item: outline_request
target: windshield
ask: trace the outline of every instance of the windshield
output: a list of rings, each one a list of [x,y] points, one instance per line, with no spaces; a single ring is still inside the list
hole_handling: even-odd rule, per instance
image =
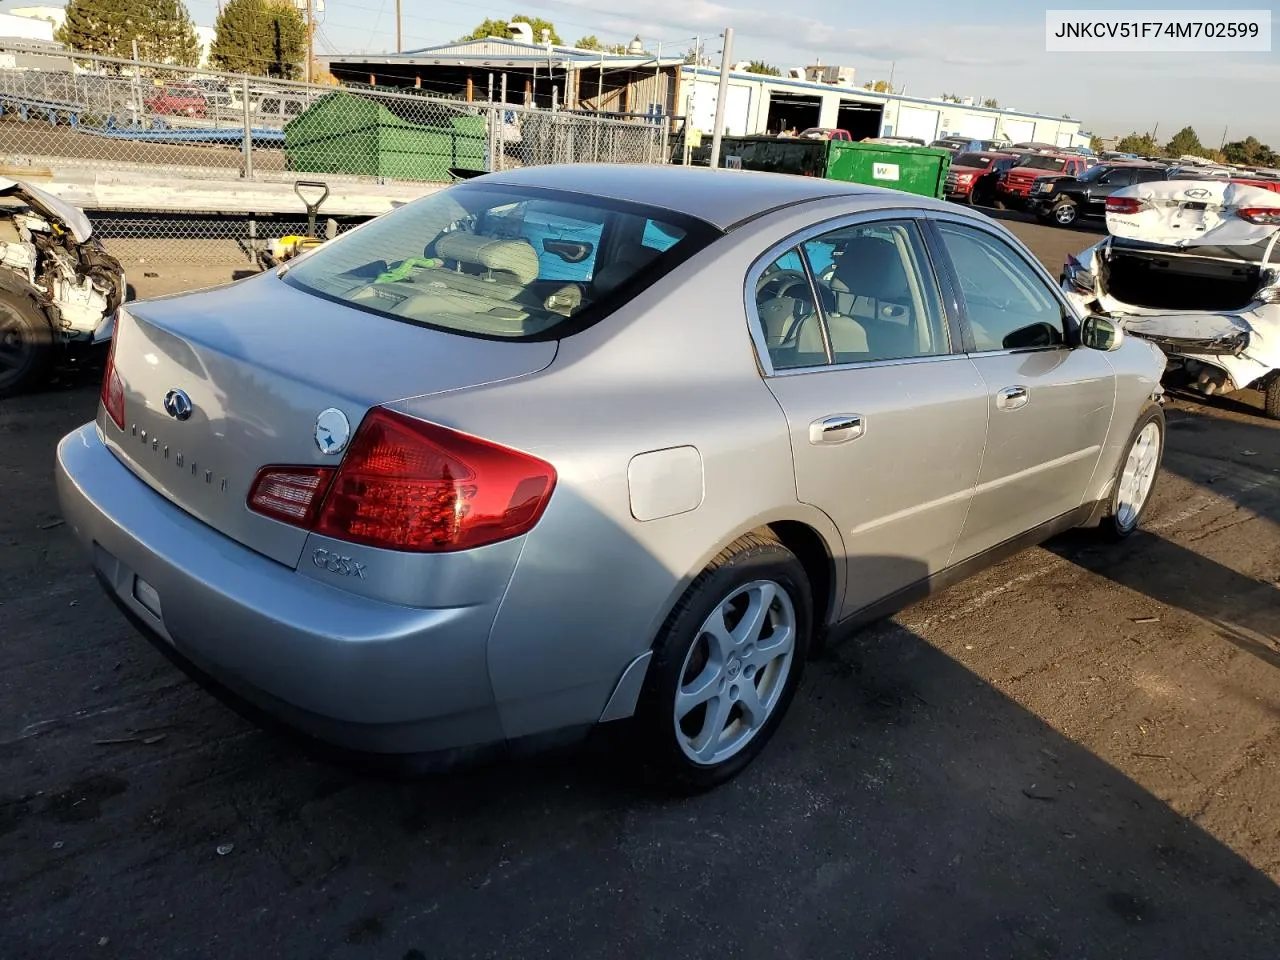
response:
[[[617,308],[720,235],[712,226],[674,212],[569,193],[517,187],[465,184],[451,187],[399,209],[321,247],[287,271],[284,279],[305,290],[383,316],[473,336],[519,340],[553,339],[577,331]]]
[[[1103,175],[1116,168],[1100,166],[1094,166],[1083,173],[1077,178],[1083,182],[1093,182]]]
[[[953,162],[953,166],[959,166],[977,168],[987,168],[991,163],[993,158],[976,153],[960,153]]]
[[[1061,158],[1033,155],[1025,158],[1020,165],[1025,168],[1042,170],[1059,171],[1063,169],[1065,165],[1065,161]]]

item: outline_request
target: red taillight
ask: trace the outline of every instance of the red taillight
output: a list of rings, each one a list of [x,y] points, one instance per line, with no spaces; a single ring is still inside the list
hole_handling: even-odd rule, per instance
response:
[[[107,414],[119,429],[124,430],[125,412],[124,389],[122,380],[116,369],[114,359],[118,342],[119,328],[118,323],[112,339],[104,374],[100,394],[100,399]]]
[[[1238,209],[1237,214],[1240,218],[1252,223],[1263,225],[1280,225],[1280,208],[1249,207]]]
[[[270,466],[260,471],[250,494],[249,506],[258,512],[329,537],[386,549],[420,552],[443,552],[470,549],[524,534],[539,521],[557,481],[554,467],[532,456],[382,408],[374,408],[361,424],[343,461],[330,482],[331,468]]]
[[[251,509],[270,517],[293,525],[311,527],[314,523],[335,472],[334,468],[273,466],[264,468],[258,472],[251,487],[248,500]]]
[[[1137,214],[1145,205],[1144,201],[1138,198],[1118,197],[1107,197],[1106,204],[1106,212],[1124,215]]]

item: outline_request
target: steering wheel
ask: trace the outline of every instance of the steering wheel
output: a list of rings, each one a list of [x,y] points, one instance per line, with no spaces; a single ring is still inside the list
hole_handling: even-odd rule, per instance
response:
[[[758,281],[756,290],[757,302],[767,290],[772,298],[780,298],[787,295],[792,288],[798,285],[809,286],[808,276],[801,271],[791,270],[781,270],[773,273],[762,275]],[[802,299],[813,299],[811,295]]]

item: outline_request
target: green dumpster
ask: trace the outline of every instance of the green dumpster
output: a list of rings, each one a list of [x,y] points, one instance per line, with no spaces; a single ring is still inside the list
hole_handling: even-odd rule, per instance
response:
[[[337,91],[322,98],[284,126],[286,165],[290,171],[372,176],[408,180],[449,182],[449,168],[480,170],[486,169],[486,122],[483,116],[457,115],[440,124],[421,124],[405,119],[374,99]],[[416,102],[388,100],[398,106],[417,107]]]
[[[942,199],[952,154],[943,149],[831,140],[814,140],[755,136],[722,139],[721,167],[796,174],[891,188],[915,194]]]

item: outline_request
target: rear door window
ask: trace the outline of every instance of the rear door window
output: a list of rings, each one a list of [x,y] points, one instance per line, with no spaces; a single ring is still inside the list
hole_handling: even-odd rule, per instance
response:
[[[829,365],[924,358],[949,353],[950,343],[935,281],[917,225],[910,221],[888,221],[844,228],[816,237],[784,253],[765,268],[755,284],[755,314],[773,371]]]

